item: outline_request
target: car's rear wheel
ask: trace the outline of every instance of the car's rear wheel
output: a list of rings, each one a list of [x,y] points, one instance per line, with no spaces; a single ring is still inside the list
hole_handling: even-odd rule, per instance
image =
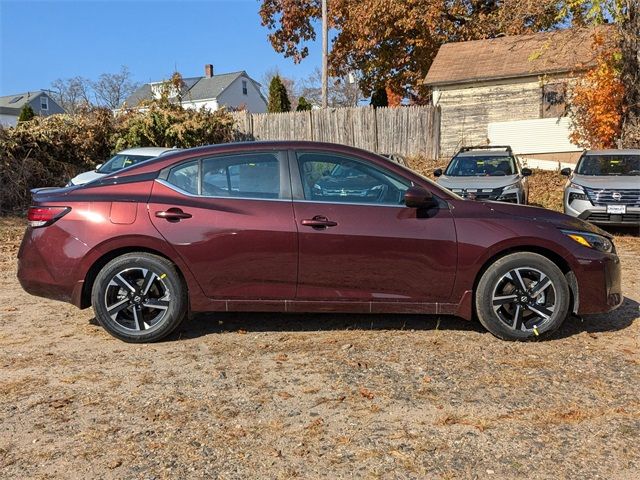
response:
[[[124,341],[136,343],[158,341],[171,333],[182,322],[187,310],[187,294],[186,287],[182,278],[174,265],[163,257],[142,252],[125,254],[112,260],[104,266],[95,279],[92,291],[92,303],[97,320],[110,334]]]
[[[570,290],[564,274],[552,261],[541,255],[528,252],[518,252],[501,257],[485,271],[479,282],[475,297],[476,311],[481,324],[494,335],[504,340],[527,340],[546,336],[558,329],[567,316],[570,304]]]

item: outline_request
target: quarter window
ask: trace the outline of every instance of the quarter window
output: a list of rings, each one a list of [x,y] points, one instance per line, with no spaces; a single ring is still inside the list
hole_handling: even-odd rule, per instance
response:
[[[305,200],[346,203],[357,203],[399,205],[403,203],[404,193],[411,183],[381,169],[357,160],[332,154],[318,153],[298,153],[298,164],[301,175]]]
[[[196,195],[199,193],[198,182],[199,184],[199,161],[195,160],[187,163],[182,164],[172,169],[167,177],[167,181],[185,192]]]

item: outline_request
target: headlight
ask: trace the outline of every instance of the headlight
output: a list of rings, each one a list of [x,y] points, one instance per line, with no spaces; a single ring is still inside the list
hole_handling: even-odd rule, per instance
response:
[[[520,188],[520,181],[513,183],[503,187],[503,190],[507,190],[518,189]]]
[[[575,200],[587,201],[589,200],[586,194],[584,193],[573,192],[569,192],[569,194],[568,203],[572,203]]]
[[[602,252],[609,253],[613,252],[613,243],[605,237],[596,234],[577,231],[562,230],[562,232],[576,242],[586,247],[595,249]]]
[[[584,193],[585,193],[584,188],[584,187],[578,184],[572,182],[569,184],[569,188],[578,190]]]

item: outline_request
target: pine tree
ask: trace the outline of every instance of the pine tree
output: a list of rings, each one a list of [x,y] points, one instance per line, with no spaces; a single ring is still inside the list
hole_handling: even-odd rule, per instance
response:
[[[268,111],[271,113],[282,112],[286,112],[290,111],[291,107],[290,101],[287,94],[286,88],[277,74],[270,82],[269,91]]]
[[[388,107],[388,100],[387,93],[385,88],[378,88],[372,93],[370,104],[374,107]]]
[[[18,123],[20,123],[28,121],[35,117],[35,113],[31,106],[27,104],[21,109],[20,114],[18,119]]]
[[[297,111],[307,111],[312,110],[312,105],[304,96],[300,96],[298,100],[298,104],[296,110]]]

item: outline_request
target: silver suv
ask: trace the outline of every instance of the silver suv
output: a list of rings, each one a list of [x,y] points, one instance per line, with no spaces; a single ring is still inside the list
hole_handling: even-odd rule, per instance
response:
[[[564,191],[564,213],[583,219],[595,224],[618,226],[628,225],[633,226],[640,226],[640,149],[629,150],[613,150],[587,151],[581,156],[572,175],[571,168],[562,169],[561,173],[569,178]]]
[[[464,147],[454,156],[445,170],[438,169],[434,171],[438,184],[465,198],[480,200],[495,200],[512,203],[527,204],[529,188],[527,177],[533,173],[530,169],[521,167],[509,146],[482,146],[478,147]]]

